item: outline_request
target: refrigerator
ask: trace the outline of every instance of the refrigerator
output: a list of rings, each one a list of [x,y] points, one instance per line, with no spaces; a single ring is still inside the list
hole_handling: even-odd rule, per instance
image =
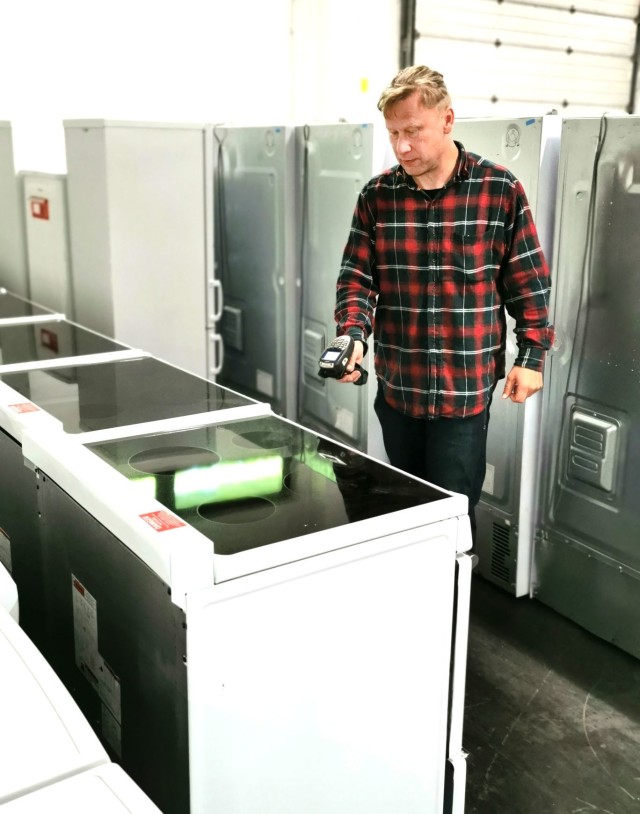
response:
[[[252,397],[269,402],[274,412],[296,419],[299,327],[295,318],[299,311],[299,216],[296,194],[295,134],[292,127],[264,126],[239,127],[218,125],[212,128],[215,189],[216,278],[220,282],[224,296],[220,330],[223,348],[222,367],[215,380]]]
[[[563,271],[555,288],[554,311],[557,339],[551,359],[543,407],[543,460],[540,493],[541,515],[535,549],[534,595],[541,601],[629,653],[640,657],[640,555],[637,544],[640,533],[640,481],[637,468],[640,427],[638,399],[640,285],[637,270],[640,212],[640,116],[609,116],[569,119],[563,121],[555,243],[555,265]]]
[[[475,549],[479,556],[478,574],[518,597],[530,594],[532,560],[535,534],[541,424],[541,393],[535,394],[522,405],[500,399],[504,383],[503,379],[497,385],[491,406],[487,445],[487,466],[480,502],[476,508],[477,538]],[[522,183],[529,202],[545,257],[552,268],[552,286],[557,285],[556,269],[563,275],[566,269],[553,263],[553,243],[560,135],[562,120],[556,114],[526,118],[504,119],[457,119],[454,128],[454,136],[465,148],[509,169]],[[507,338],[506,371],[511,370],[517,354],[513,319],[507,315]]]
[[[70,438],[31,431],[23,433],[23,456],[43,477],[38,495],[52,664],[114,757],[163,812],[294,812],[463,811],[465,770],[462,734],[470,581],[470,532],[465,498],[428,485],[322,435],[273,414],[249,418],[220,415],[178,430],[156,424],[118,432],[103,430]]]
[[[372,124],[336,123],[298,126],[295,130],[298,144],[300,204],[302,221],[301,232],[301,266],[298,421],[360,450],[367,450],[368,401],[369,395],[367,386],[346,386],[318,376],[318,360],[325,347],[334,339],[336,332],[334,317],[337,279],[357,199],[363,187],[379,169],[374,166],[374,128]]]
[[[0,286],[4,286],[22,296],[29,296],[26,253],[25,232],[19,181],[15,171],[12,126],[10,121],[0,121],[0,211],[3,215],[0,219]]]
[[[156,359],[143,352],[129,350],[60,359],[55,367],[30,363],[0,368],[0,477],[4,485],[0,498],[0,560],[11,573],[18,585],[22,606],[22,625],[39,647],[46,651],[48,640],[43,608],[42,563],[39,528],[37,496],[42,484],[42,475],[23,464],[21,443],[24,431],[37,427],[51,435],[65,433],[73,436],[79,433],[161,421],[169,424],[184,422],[192,414],[210,414],[221,410],[234,411],[239,408],[251,414],[263,414],[268,408],[225,388]]]
[[[221,301],[214,271],[212,149],[210,127],[203,124],[132,122],[105,120],[68,120],[64,121],[67,168],[67,189],[70,225],[70,247],[75,318],[81,324],[136,347],[142,347],[164,360],[207,378],[215,378],[221,363],[221,339],[215,325],[221,314]]]
[[[68,692],[40,653],[17,623],[4,609],[0,608],[0,661],[2,665],[0,701],[0,717],[2,724],[0,735],[0,807],[37,789],[92,768],[108,763],[108,755]]]
[[[20,172],[19,176],[21,187],[24,216],[30,299],[66,316],[70,319],[74,318],[73,296],[69,244],[69,231],[65,175],[34,172]]]

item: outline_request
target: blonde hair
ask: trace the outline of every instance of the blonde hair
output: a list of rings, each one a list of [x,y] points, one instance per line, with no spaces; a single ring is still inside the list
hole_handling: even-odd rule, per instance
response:
[[[426,66],[419,65],[405,68],[399,71],[390,84],[382,93],[377,104],[378,109],[385,115],[396,103],[405,99],[418,90],[426,108],[447,107],[451,106],[451,100],[442,74]]]

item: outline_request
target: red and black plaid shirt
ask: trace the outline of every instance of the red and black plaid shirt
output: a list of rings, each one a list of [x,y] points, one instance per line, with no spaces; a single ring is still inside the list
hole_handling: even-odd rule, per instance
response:
[[[418,417],[467,417],[483,411],[497,380],[505,375],[505,307],[516,323],[517,365],[542,371],[544,356],[553,339],[553,328],[548,324],[549,270],[540,246],[527,199],[520,182],[507,170],[466,151],[458,142],[459,157],[452,179],[442,190],[422,191],[399,165],[372,179],[361,192],[355,210],[337,284],[336,322],[338,334],[349,334],[365,341],[373,327],[375,342],[375,369],[388,403],[401,412]]]

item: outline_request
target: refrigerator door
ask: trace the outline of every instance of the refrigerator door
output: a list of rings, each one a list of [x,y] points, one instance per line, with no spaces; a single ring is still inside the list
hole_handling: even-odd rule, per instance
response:
[[[0,805],[34,789],[108,761],[107,755],[71,697],[51,668],[23,631],[7,612],[0,609],[0,663],[2,667],[2,692],[0,696],[0,717],[2,724],[0,735]]]
[[[640,410],[638,396],[638,351],[640,340],[640,284],[637,266],[640,241],[640,116],[608,117],[601,119],[568,119],[563,126],[555,265],[563,270],[555,297],[556,349],[552,356],[544,406],[544,461],[541,496],[543,514],[535,560],[537,572],[536,596],[591,631],[640,657],[640,492],[637,451],[640,444]]]
[[[297,350],[299,335],[294,316],[298,313],[296,275],[299,258],[296,223],[298,209],[295,198],[295,142],[293,129],[278,126],[274,127],[213,127],[216,201],[216,274],[222,285],[224,303],[219,330],[223,337],[224,353],[222,369],[215,380],[252,397],[268,401],[275,412],[294,418],[297,381]]]
[[[478,573],[517,596],[529,594],[531,579],[530,570],[534,533],[534,512],[540,413],[540,394],[519,405],[499,399],[502,388],[499,382],[492,402],[487,445],[487,468],[481,500],[476,509],[477,531]],[[528,199],[546,258],[551,264],[554,204],[557,182],[560,119],[557,115],[524,119],[458,119],[455,124],[454,134],[467,150],[507,168],[521,181]],[[506,371],[512,367],[517,354],[513,319],[507,315],[507,348]]]
[[[159,810],[125,773],[117,764],[109,763],[59,781],[5,803],[3,807],[3,814],[43,814],[43,812],[63,812],[67,814],[134,814],[161,814]]]
[[[302,253],[301,343],[299,421],[362,450],[366,449],[367,425],[367,387],[341,385],[318,376],[318,361],[322,351],[336,335],[334,317],[337,278],[357,198],[363,186],[373,176],[373,126],[364,124],[335,124],[298,127],[297,131],[302,180],[303,243]]]

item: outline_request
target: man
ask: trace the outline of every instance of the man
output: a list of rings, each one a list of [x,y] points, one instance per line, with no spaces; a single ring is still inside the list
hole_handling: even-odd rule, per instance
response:
[[[336,318],[338,335],[350,334],[357,342],[342,383],[355,382],[360,375],[354,365],[362,361],[371,330],[375,337],[375,371],[379,385],[374,408],[380,421],[385,448],[391,464],[435,484],[468,496],[472,529],[475,537],[474,508],[480,498],[486,465],[486,440],[490,403],[497,381],[505,376],[506,309],[515,320],[518,354],[501,396],[519,404],[543,387],[543,358],[554,337],[547,320],[550,277],[523,188],[510,172],[470,152],[453,139],[454,112],[442,75],[423,65],[401,70],[378,100],[398,164],[370,181],[359,195],[337,285]]]

